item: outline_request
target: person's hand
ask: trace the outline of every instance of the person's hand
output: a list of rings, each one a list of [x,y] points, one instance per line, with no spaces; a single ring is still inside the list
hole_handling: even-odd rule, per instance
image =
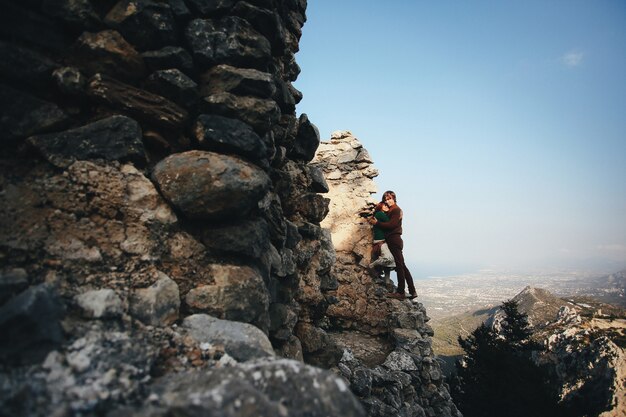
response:
[[[373,225],[377,223],[377,219],[373,217],[370,217],[368,220],[369,223]]]

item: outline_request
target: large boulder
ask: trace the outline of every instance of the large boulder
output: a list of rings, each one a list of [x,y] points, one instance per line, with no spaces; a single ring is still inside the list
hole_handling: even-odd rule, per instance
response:
[[[225,353],[238,361],[246,361],[266,357],[270,357],[275,355],[271,344],[267,336],[258,328],[250,324],[226,320],[221,320],[206,314],[195,314],[183,319],[182,328],[186,330],[189,336],[199,344],[207,343],[211,345],[223,345]]]
[[[227,152],[236,152],[255,160],[263,159],[267,157],[267,148],[262,140],[249,125],[239,120],[216,115],[203,114],[198,117],[194,131],[198,143],[202,149],[209,150]]]
[[[84,160],[101,158],[110,161],[131,161],[143,165],[146,161],[146,155],[142,140],[142,133],[139,124],[134,120],[124,116],[112,116],[78,128],[52,134],[33,136],[28,139],[29,144],[36,148],[49,162],[56,166],[67,167],[77,160]]]
[[[225,319],[256,324],[260,327],[267,326],[269,297],[263,279],[258,272],[251,268],[246,266],[213,264],[208,267],[208,274],[214,282],[197,286],[188,292],[185,298],[187,305],[191,311],[205,313]]]
[[[271,56],[271,46],[268,40],[257,32],[247,21],[238,17],[228,16],[218,20],[206,19],[196,19],[191,21],[186,30],[186,35],[196,60],[201,66],[208,68],[216,64],[221,63],[237,66],[262,69],[266,67]]]
[[[237,157],[202,151],[189,151],[184,153],[174,154],[155,165],[153,176],[165,198],[190,218],[222,220],[226,218],[230,219],[244,216],[257,208],[258,202],[265,194],[269,188],[270,180],[265,172],[253,165]]]
[[[246,417],[269,416],[300,417],[325,417],[330,416],[353,417],[364,417],[365,413],[355,396],[350,392],[347,382],[333,373],[309,366],[297,361],[284,359],[280,360],[261,359],[256,361],[209,371],[183,373],[167,378],[155,386],[153,398],[158,399],[151,408],[144,408],[140,411],[129,411],[119,417],[164,417],[175,410],[177,414],[189,416],[214,415],[225,417]],[[215,410],[219,410],[219,414],[215,414]]]

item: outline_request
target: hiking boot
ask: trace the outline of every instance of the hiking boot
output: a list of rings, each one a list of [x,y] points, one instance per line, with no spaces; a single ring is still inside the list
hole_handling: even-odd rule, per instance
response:
[[[387,297],[396,299],[400,300],[404,300],[405,298],[405,294],[396,292],[391,293],[387,294]]]
[[[411,294],[405,298],[409,298],[407,299],[412,300],[416,298],[417,298],[417,294]]]

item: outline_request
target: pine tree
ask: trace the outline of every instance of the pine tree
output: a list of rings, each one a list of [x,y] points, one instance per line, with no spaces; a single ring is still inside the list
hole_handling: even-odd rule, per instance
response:
[[[465,339],[459,337],[459,342],[465,352],[462,362],[457,363],[457,379],[452,383],[453,398],[465,417],[499,417],[503,416],[514,417],[557,417],[561,414],[556,397],[546,383],[546,374],[532,362],[529,348],[533,346],[530,340],[531,332],[526,315],[518,310],[517,302],[507,301],[500,306],[506,315],[499,333],[483,324]]]

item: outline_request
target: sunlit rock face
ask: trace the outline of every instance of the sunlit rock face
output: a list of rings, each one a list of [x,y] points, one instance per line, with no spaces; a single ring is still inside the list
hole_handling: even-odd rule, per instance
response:
[[[312,162],[318,190],[329,190],[326,195],[330,200],[328,214],[320,225],[329,231],[336,254],[327,287],[326,298],[330,303],[322,319],[318,320],[324,332],[315,327],[296,326],[308,335],[304,349],[313,359],[319,355],[324,360],[320,347],[326,344],[336,345],[343,353],[335,369],[350,382],[350,388],[361,400],[369,416],[406,415],[428,415],[455,416],[460,415],[451,399],[440,368],[431,347],[432,328],[426,323],[429,319],[422,304],[417,302],[393,300],[385,296],[393,289],[392,280],[368,270],[372,240],[372,231],[367,219],[376,203],[371,196],[377,191],[373,178],[379,175],[369,154],[358,139],[348,131],[338,131],[333,133],[329,141],[322,141]]]

